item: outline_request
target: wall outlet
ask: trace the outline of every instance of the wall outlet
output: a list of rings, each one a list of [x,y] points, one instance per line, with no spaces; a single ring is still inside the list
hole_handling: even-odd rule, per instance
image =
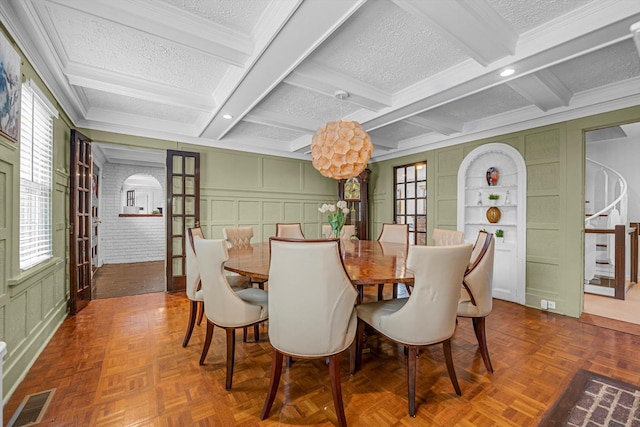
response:
[[[548,301],[544,299],[541,299],[540,302],[540,307],[545,310],[548,309]]]
[[[548,309],[556,309],[556,306],[555,301],[553,301],[549,300],[547,303]]]

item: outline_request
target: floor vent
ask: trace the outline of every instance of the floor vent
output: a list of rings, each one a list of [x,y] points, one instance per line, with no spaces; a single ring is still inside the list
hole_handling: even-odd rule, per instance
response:
[[[35,424],[40,422],[44,414],[54,395],[55,389],[52,389],[26,396],[7,425],[7,427],[17,427]]]

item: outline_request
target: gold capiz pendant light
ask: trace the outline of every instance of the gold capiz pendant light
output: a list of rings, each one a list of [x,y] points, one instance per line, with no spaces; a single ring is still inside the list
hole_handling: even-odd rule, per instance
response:
[[[365,169],[373,151],[373,147],[370,137],[358,122],[347,120],[340,120],[326,123],[313,135],[311,148],[313,165],[323,176],[339,180],[353,177],[358,175]],[[339,91],[334,95],[341,100],[349,95],[343,91]]]

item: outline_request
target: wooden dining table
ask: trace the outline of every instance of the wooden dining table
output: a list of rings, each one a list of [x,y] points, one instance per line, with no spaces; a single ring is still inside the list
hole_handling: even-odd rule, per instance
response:
[[[383,283],[403,283],[412,284],[414,280],[413,273],[406,268],[407,246],[403,244],[363,240],[343,240],[340,245],[341,253],[347,273],[352,283],[361,291],[364,285],[375,285]],[[224,266],[226,270],[257,279],[268,279],[270,258],[269,242],[262,242],[243,247],[237,247],[229,249],[229,257]]]

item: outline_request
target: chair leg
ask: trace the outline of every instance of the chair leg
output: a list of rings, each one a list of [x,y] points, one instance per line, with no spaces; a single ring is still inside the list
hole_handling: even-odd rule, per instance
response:
[[[358,292],[356,304],[357,305],[361,304],[363,302],[364,292],[363,285],[357,285],[357,292]]]
[[[207,327],[205,340],[199,364],[203,365],[211,343],[214,330],[214,324],[207,319]]]
[[[245,327],[243,329],[243,342],[246,343],[248,338],[248,329],[249,328]]]
[[[199,310],[197,324],[199,327],[204,317],[204,304],[203,300],[198,302]]]
[[[416,417],[415,397],[416,385],[416,371],[417,359],[416,355],[417,347],[415,346],[408,346],[407,367],[408,398],[409,412],[410,417]]]
[[[196,315],[197,307],[198,302],[196,301],[190,300],[190,310],[188,323],[183,342],[182,346],[185,347],[187,346],[193,331],[196,319]]]
[[[493,369],[488,350],[486,339],[486,332],[485,321],[486,317],[479,318],[472,318],[473,325],[475,333],[478,343],[480,352],[484,362],[486,369],[491,373],[493,373]]]
[[[232,386],[233,371],[234,367],[235,345],[235,328],[226,328],[227,342],[227,359],[226,382],[226,390],[231,390]]]
[[[378,292],[377,296],[379,302],[380,301],[384,299],[383,296],[384,284],[382,283],[380,284],[378,284]]]
[[[356,339],[357,345],[355,367],[355,371],[361,370],[362,366],[362,355],[364,344],[364,334],[366,325],[364,321],[358,319]]]
[[[341,427],[346,427],[347,425],[344,409],[341,386],[340,371],[340,363],[339,359],[340,355],[338,354],[330,356],[329,368],[332,387],[332,391],[335,409],[338,421],[338,425]]]
[[[289,368],[290,368],[293,362],[293,360],[291,356],[286,356],[285,360],[286,362],[286,367]]]
[[[398,283],[393,283],[392,296],[393,299],[396,299],[398,295]]]
[[[260,332],[259,325],[257,322],[254,326],[254,340],[255,342],[259,342],[260,338]]]
[[[271,376],[269,389],[264,403],[262,411],[260,416],[261,420],[265,420],[268,416],[273,404],[279,385],[282,370],[283,358],[283,354],[274,348],[273,353],[271,372]]]
[[[410,285],[406,283],[404,285],[406,289],[408,294],[411,295],[412,289]]]
[[[451,348],[451,341],[452,340],[448,339],[443,342],[443,348],[447,369],[453,386],[455,390],[457,395],[460,396],[461,394],[461,390],[458,383],[457,378],[454,367]]]

